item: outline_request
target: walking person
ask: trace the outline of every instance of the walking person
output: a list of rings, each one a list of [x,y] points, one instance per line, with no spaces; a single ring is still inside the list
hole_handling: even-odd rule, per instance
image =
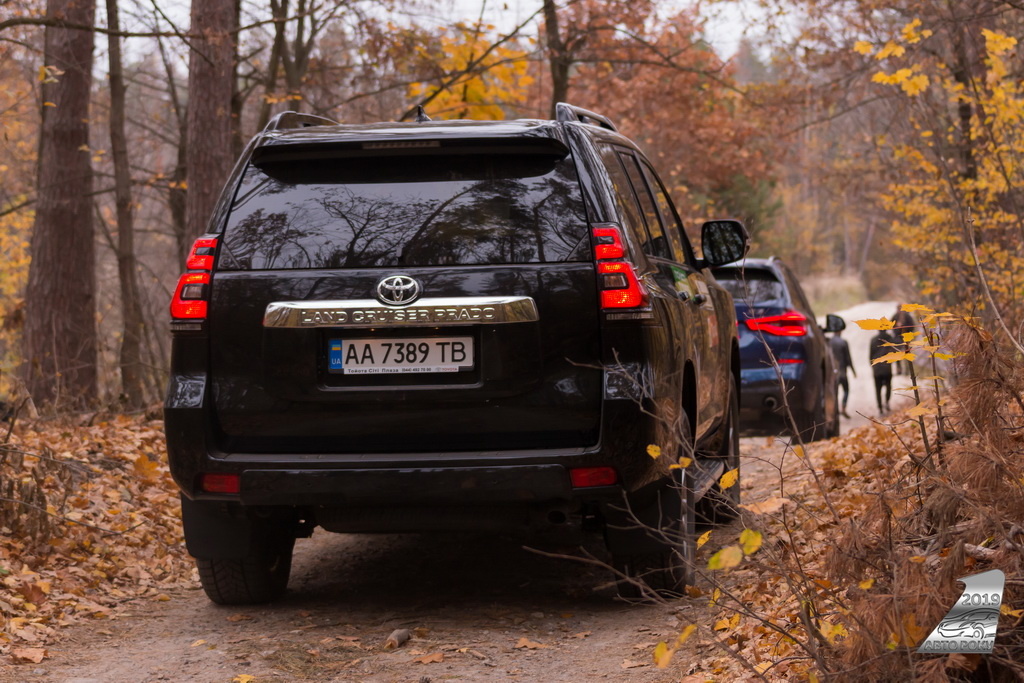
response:
[[[829,341],[837,373],[837,381],[843,392],[841,407],[841,413],[843,417],[849,418],[847,407],[850,391],[847,370],[852,371],[854,377],[857,376],[852,360],[848,343],[841,336],[841,330],[836,330]]]
[[[917,331],[917,322],[912,312],[904,310],[904,304],[900,303],[891,319],[894,324],[892,333],[895,342],[899,343],[903,341],[903,334]],[[910,374],[910,361],[902,360],[894,364],[894,369],[896,374]],[[904,344],[902,350],[906,351],[908,347]]]
[[[891,394],[892,372],[892,364],[885,362],[871,365],[875,384],[876,399],[880,416],[888,413]],[[869,349],[869,356],[871,361],[883,356],[896,349],[888,344],[893,344],[893,337],[885,330],[879,330],[878,334],[872,338]],[[883,402],[883,391],[885,395]]]

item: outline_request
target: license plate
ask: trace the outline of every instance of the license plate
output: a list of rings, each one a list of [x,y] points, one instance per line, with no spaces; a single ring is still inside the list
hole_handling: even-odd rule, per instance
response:
[[[428,338],[363,339],[330,339],[328,343],[328,371],[332,373],[349,374],[454,373],[473,369],[473,337],[432,337]]]

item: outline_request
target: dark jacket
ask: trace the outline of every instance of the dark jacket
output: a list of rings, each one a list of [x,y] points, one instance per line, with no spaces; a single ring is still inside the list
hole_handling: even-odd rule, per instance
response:
[[[837,374],[841,377],[845,377],[848,371],[853,365],[848,343],[840,337],[833,335],[829,341],[830,347],[835,363]]]
[[[869,349],[869,356],[872,361],[896,350],[894,347],[884,345],[894,342],[894,338],[885,330],[880,330],[877,335],[872,338]],[[875,377],[892,377],[892,364],[886,362],[871,365]]]

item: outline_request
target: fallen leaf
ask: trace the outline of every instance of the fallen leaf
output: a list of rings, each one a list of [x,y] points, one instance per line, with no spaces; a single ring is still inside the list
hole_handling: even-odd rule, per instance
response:
[[[516,649],[527,649],[531,650],[540,649],[547,649],[552,647],[538,642],[531,641],[525,637],[521,637],[514,647]]]
[[[250,621],[254,619],[251,615],[241,614],[236,614],[226,617],[226,620],[230,622]]]
[[[245,674],[240,674],[232,679],[232,683],[250,683],[256,679],[253,675]]]
[[[40,663],[48,654],[47,650],[43,648],[14,648],[11,653],[15,662],[36,663]]]
[[[584,631],[572,635],[571,637],[578,639],[582,639],[587,637],[591,635],[593,631]]]
[[[444,655],[441,651],[436,653],[428,654],[415,658],[411,661],[418,663],[425,664],[444,662]]]
[[[196,647],[200,645],[205,644],[207,641],[203,639],[198,639],[200,640],[197,640],[191,644],[191,647]]]
[[[771,514],[779,511],[786,504],[790,502],[790,499],[775,496],[762,501],[749,504],[740,504],[740,507],[756,515]]]
[[[628,669],[642,667],[646,666],[643,662],[639,662],[627,659],[625,659],[621,664],[621,669]]]

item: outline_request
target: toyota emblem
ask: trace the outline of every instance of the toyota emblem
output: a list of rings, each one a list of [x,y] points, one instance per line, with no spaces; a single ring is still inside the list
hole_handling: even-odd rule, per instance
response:
[[[378,300],[385,305],[399,306],[411,304],[418,298],[421,292],[421,288],[418,282],[410,276],[400,274],[387,277],[381,280],[376,287],[376,295]]]

